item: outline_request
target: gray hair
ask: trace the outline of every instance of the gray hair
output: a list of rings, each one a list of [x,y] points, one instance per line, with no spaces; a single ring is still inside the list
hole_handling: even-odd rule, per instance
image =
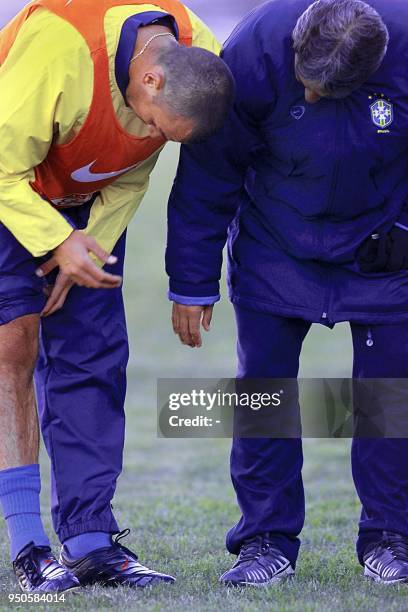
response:
[[[198,47],[186,47],[179,45],[173,45],[159,51],[157,57],[157,62],[163,69],[165,77],[165,84],[162,95],[158,98],[157,103],[166,105],[173,114],[193,121],[195,126],[188,142],[195,142],[207,139],[222,127],[232,106],[235,92],[235,83],[232,73],[224,61],[218,56],[213,53]]]
[[[292,35],[296,57],[296,73],[304,79],[316,83],[320,90],[335,98],[345,97],[364,83],[379,67],[385,55],[389,40],[388,30],[377,11],[361,0],[317,0],[299,18]]]

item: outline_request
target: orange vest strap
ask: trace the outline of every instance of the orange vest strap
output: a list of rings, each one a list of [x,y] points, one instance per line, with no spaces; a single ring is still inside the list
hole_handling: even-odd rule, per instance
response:
[[[136,6],[148,3],[158,7],[174,16],[178,25],[180,32],[180,43],[190,47],[192,43],[192,26],[186,8],[177,0],[73,0],[68,5],[65,0],[38,0],[38,4],[44,7],[67,20],[74,26],[93,47],[93,51],[100,47],[105,45],[105,38],[103,22],[106,12],[115,6],[132,5]]]
[[[146,0],[73,0],[69,4],[64,0],[33,0],[8,24],[0,32],[0,65],[4,62],[12,46],[23,23],[40,6],[46,8],[69,22],[80,32],[90,47],[92,52],[105,45],[105,37],[103,23],[104,17],[107,11],[115,6],[132,5],[136,6],[146,4]],[[147,0],[150,3],[173,15],[178,25],[180,36],[180,43],[186,46],[192,46],[192,25],[186,9],[178,0]]]

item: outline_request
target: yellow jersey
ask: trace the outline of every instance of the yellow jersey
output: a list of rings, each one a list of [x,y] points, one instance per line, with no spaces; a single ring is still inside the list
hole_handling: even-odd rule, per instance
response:
[[[0,220],[23,246],[35,257],[44,255],[63,242],[73,230],[63,216],[31,188],[30,183],[34,181],[34,168],[45,159],[52,142],[66,144],[78,133],[86,118],[91,104],[93,91],[93,64],[87,44],[76,29],[67,21],[43,8],[38,8],[23,24],[5,62],[0,67],[0,189]],[[92,205],[86,233],[93,236],[104,249],[110,253],[140,204],[148,187],[149,177],[159,155],[160,150],[136,168],[122,175],[112,184],[102,189]],[[148,128],[126,104],[115,78],[115,59],[123,24],[130,16],[145,12],[161,12],[156,4],[115,6],[107,11],[104,24],[109,64],[109,77],[112,100],[117,118],[123,129],[130,134],[141,137],[148,136]],[[187,9],[193,28],[193,44],[218,54],[221,46],[208,28],[193,12]]]

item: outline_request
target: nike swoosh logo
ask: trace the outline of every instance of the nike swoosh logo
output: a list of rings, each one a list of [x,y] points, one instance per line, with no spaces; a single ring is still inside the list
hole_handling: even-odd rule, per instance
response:
[[[96,182],[106,180],[120,175],[126,172],[139,166],[141,162],[118,171],[111,172],[105,173],[94,173],[91,171],[93,166],[97,160],[94,160],[93,162],[76,170],[71,174],[71,178],[77,182],[83,183]]]

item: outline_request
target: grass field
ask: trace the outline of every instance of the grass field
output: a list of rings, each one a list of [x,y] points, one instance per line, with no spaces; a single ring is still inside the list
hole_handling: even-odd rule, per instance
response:
[[[229,440],[163,440],[156,437],[156,377],[228,377],[234,374],[234,328],[231,307],[225,299],[217,308],[212,330],[199,352],[178,345],[169,325],[170,305],[165,298],[166,280],[162,266],[165,236],[165,214],[166,194],[175,162],[174,150],[170,148],[163,156],[152,182],[152,188],[132,226],[128,243],[128,268],[126,278],[127,309],[132,348],[129,372],[128,414],[125,468],[120,480],[114,506],[120,525],[131,529],[131,535],[124,544],[135,549],[147,564],[175,575],[178,581],[175,585],[142,592],[125,589],[108,590],[89,588],[76,595],[67,596],[67,602],[54,607],[63,610],[102,610],[107,609],[153,611],[297,611],[408,610],[408,587],[380,587],[365,581],[354,554],[354,541],[359,510],[351,479],[348,441],[305,440],[305,460],[304,477],[307,495],[307,518],[296,579],[284,584],[266,589],[227,590],[218,585],[218,577],[234,560],[224,549],[224,533],[239,517],[228,475]],[[332,332],[320,327],[314,328],[307,341],[302,362],[302,375],[307,376],[348,376],[351,364],[351,348],[347,327],[339,326]],[[6,594],[17,590],[8,562],[5,524],[0,523],[0,572],[1,610],[17,609],[6,604]],[[48,462],[43,454],[42,463],[44,478],[44,514],[50,532],[48,513]]]

